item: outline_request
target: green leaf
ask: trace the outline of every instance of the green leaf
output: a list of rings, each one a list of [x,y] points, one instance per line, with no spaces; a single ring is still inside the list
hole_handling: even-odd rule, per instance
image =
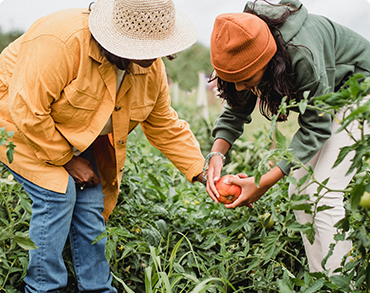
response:
[[[354,98],[356,98],[360,90],[360,86],[356,79],[354,78],[350,78],[349,82],[350,88],[351,93]]]
[[[155,176],[150,173],[147,173],[147,175],[152,182],[156,187],[161,187],[161,184],[160,183]]]
[[[338,275],[334,275],[330,277],[331,282],[336,285],[340,288],[345,292],[351,292],[350,284],[351,280],[348,276]]]
[[[264,249],[264,260],[266,260],[270,259],[273,255],[276,249],[280,249],[277,246],[279,242],[279,235],[276,231],[269,233],[267,237],[265,238]]]
[[[13,161],[14,155],[13,157],[14,153],[14,149],[10,148],[11,149],[7,149],[6,153],[7,157],[9,163],[11,164]]]
[[[164,272],[160,272],[158,273],[160,277],[159,280],[160,281],[164,284],[166,290],[164,291],[170,293],[172,292],[170,283],[168,275]]]
[[[335,243],[331,243],[330,246],[330,248],[327,254],[323,259],[321,263],[322,267],[325,269],[325,265],[328,259],[328,257],[329,259],[331,255],[332,256],[334,248],[335,248]]]
[[[153,292],[152,287],[153,289],[152,282],[152,267],[150,266],[145,269],[145,292],[147,293],[151,293]]]
[[[297,202],[309,200],[310,198],[311,197],[307,194],[302,194],[296,195],[298,194],[293,194],[291,197],[291,201],[293,202]]]
[[[154,227],[150,226],[150,229],[142,229],[142,234],[146,240],[149,245],[154,246],[158,246],[159,243],[162,237],[161,233],[156,229]]]
[[[116,246],[116,241],[109,239],[108,239],[106,244],[105,251],[105,256],[108,263],[111,259]]]
[[[301,204],[296,204],[292,205],[292,209],[295,210],[302,210],[306,211],[311,212],[311,209],[313,204],[307,203],[303,203]]]
[[[261,261],[261,259],[259,258],[254,258],[250,264],[248,266],[246,270],[246,273],[249,273],[251,270],[260,265]]]
[[[197,285],[190,293],[197,293],[204,292],[206,291],[202,291],[206,288],[207,283],[218,281],[224,282],[224,280],[220,278],[216,278],[212,277],[214,278],[209,278],[204,280]]]
[[[277,148],[282,149],[286,149],[288,146],[287,140],[285,136],[276,128],[275,133],[276,140],[277,146]]]
[[[302,115],[305,113],[307,106],[307,100],[301,100],[298,105],[300,112]]]
[[[166,222],[162,219],[160,219],[155,222],[157,227],[158,227],[161,232],[163,236],[167,236],[168,234],[168,228]]]
[[[297,222],[291,222],[287,224],[287,228],[293,231],[307,231],[309,228],[310,223],[302,224],[301,224]]]
[[[97,236],[92,243],[92,245],[103,239],[107,237],[108,232],[106,229],[106,231]]]
[[[271,140],[274,133],[276,128],[277,116],[278,115],[273,115],[271,119],[271,124],[270,128],[268,132],[268,136]]]
[[[111,273],[114,278],[123,286],[127,293],[136,293],[128,287],[123,280],[122,280],[116,276],[112,273]],[[151,292],[153,291],[149,291],[147,292]]]
[[[177,252],[181,244],[185,237],[182,237],[176,244],[173,249],[171,253],[171,255],[169,261],[170,265],[172,266],[176,257]]]
[[[18,232],[17,232],[15,236],[14,237],[14,241],[21,247],[26,250],[31,250],[36,249],[38,248],[33,241],[29,237],[25,236]]]
[[[292,289],[293,285],[292,281],[289,278],[288,272],[286,271],[284,271],[283,278],[283,280],[279,280],[277,281],[279,289],[279,292],[284,293],[293,293],[296,292]]]
[[[305,281],[301,279],[295,278],[294,277],[291,281],[297,286],[304,287],[305,285]]]
[[[311,284],[309,288],[303,291],[303,293],[314,293],[319,292],[319,291],[323,286],[325,283],[325,279],[320,279],[316,280],[312,285]]]
[[[326,210],[332,209],[335,207],[331,206],[323,205],[321,207],[320,205],[317,209],[317,212],[325,211]]]
[[[311,244],[312,245],[314,243],[316,231],[314,226],[311,222],[309,225],[309,227],[305,232],[305,234],[308,240]]]
[[[233,222],[229,227],[226,228],[231,231],[233,231],[228,235],[230,236],[234,235],[236,233],[240,232],[240,230],[246,225],[246,221],[243,217],[240,221]]]

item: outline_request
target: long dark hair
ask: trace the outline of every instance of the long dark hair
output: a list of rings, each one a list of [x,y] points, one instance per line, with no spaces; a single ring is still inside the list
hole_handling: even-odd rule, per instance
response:
[[[292,101],[295,90],[294,85],[294,76],[292,72],[291,59],[288,53],[287,48],[288,43],[284,41],[281,35],[280,29],[286,21],[288,17],[299,10],[302,6],[292,9],[291,5],[271,4],[265,0],[263,1],[273,6],[286,6],[280,17],[272,18],[258,13],[255,9],[256,0],[251,6],[247,4],[244,10],[245,13],[250,13],[255,15],[262,19],[268,26],[274,38],[277,45],[277,51],[268,64],[264,75],[260,85],[252,90],[260,99],[259,108],[262,115],[270,120],[273,115],[277,113],[283,97],[287,96],[287,102]],[[235,89],[235,83],[227,82],[217,77],[218,83],[219,96],[226,101],[231,107],[242,108],[245,106],[246,102],[242,94]],[[289,111],[285,114],[280,114],[277,121],[286,121],[289,114]]]

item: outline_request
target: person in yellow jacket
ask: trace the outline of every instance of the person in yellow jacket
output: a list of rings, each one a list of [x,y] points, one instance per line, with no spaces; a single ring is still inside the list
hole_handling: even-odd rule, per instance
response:
[[[105,224],[116,202],[126,155],[126,142],[129,133],[140,124],[148,140],[157,148],[192,182],[203,180],[202,171],[204,160],[197,141],[186,122],[179,119],[175,111],[171,108],[166,73],[161,57],[170,56],[187,48],[196,42],[197,34],[194,26],[187,17],[175,9],[172,0],[99,0],[88,9],[67,9],[43,17],[37,21],[18,39],[9,45],[0,55],[0,126],[15,133],[13,138],[16,148],[13,161],[10,165],[6,158],[4,145],[0,149],[0,159],[24,187],[33,202],[29,235],[39,249],[30,251],[30,260],[25,279],[25,292],[57,292],[67,284],[67,275],[62,256],[63,247],[69,236],[78,286],[80,292],[116,292],[104,254],[105,240],[92,245],[92,241],[105,230]]]

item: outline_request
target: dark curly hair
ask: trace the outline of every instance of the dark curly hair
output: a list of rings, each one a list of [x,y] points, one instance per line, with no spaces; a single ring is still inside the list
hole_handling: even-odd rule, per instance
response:
[[[256,0],[251,4],[245,5],[244,13],[250,13],[255,15],[262,19],[268,26],[275,40],[277,47],[277,51],[268,64],[264,75],[260,84],[252,90],[260,99],[259,108],[262,115],[270,120],[273,115],[277,113],[282,100],[286,95],[288,104],[292,99],[295,92],[294,83],[294,76],[292,72],[291,59],[287,50],[288,43],[284,41],[281,35],[280,29],[286,21],[288,17],[298,11],[302,5],[297,8],[293,8],[289,5],[272,4],[264,0],[268,4],[273,6],[286,7],[280,17],[276,18],[272,18],[258,13],[255,9]],[[224,99],[231,107],[240,108],[245,107],[246,101],[242,92],[238,92],[235,87],[235,83],[227,82],[216,76],[219,93],[220,98]],[[286,114],[280,114],[277,121],[286,121],[289,114],[289,110]]]

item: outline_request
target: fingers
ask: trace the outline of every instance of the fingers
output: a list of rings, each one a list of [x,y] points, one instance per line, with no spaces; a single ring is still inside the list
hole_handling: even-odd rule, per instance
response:
[[[218,165],[213,163],[218,161],[214,161],[212,162],[211,162],[208,170],[207,177],[206,190],[210,197],[217,203],[219,202],[218,200],[219,194],[215,186],[215,183],[219,178],[222,167],[222,165],[220,166],[216,166]]]
[[[244,178],[248,178],[248,175],[244,173],[241,173],[237,174],[238,177],[242,179]]]
[[[99,185],[100,181],[97,175],[93,172],[93,176],[85,182],[86,186],[90,188],[94,186],[95,186]]]
[[[242,178],[238,175],[236,176],[230,177],[224,180],[224,183],[229,184],[239,185],[240,186],[243,181],[241,180],[247,178],[248,176]]]
[[[100,181],[99,177],[94,173],[93,182],[93,186],[95,186],[99,185]]]
[[[214,183],[214,182],[215,181],[210,178],[208,178],[207,183],[206,190],[210,197],[217,203],[219,202],[218,199],[219,195]]]
[[[238,207],[242,207],[244,206],[249,208],[253,208],[254,207],[252,203],[248,203],[240,202],[237,199],[236,201],[232,202],[234,203],[228,204],[223,205],[228,209],[234,209]]]

